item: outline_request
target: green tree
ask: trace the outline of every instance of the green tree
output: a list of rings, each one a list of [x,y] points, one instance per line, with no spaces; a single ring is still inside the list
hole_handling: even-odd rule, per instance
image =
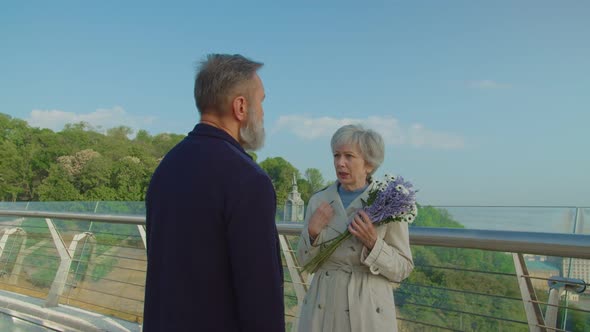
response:
[[[28,136],[30,128],[26,121],[19,119],[13,118],[8,115],[0,113],[0,141],[9,141],[13,143],[17,146],[21,146],[25,145]]]
[[[49,174],[42,182],[38,189],[39,197],[40,201],[75,201],[83,199],[80,193],[74,185],[72,177],[64,168],[57,164],[53,164],[49,170]]]
[[[107,136],[115,138],[118,140],[128,140],[128,137],[133,134],[133,129],[129,127],[125,126],[120,126],[108,129],[107,128],[106,134]]]
[[[248,151],[247,153],[251,156],[254,162],[257,162],[257,155],[256,153],[252,151]]]
[[[112,166],[113,162],[105,157],[99,155],[91,158],[84,164],[75,178],[75,184],[85,199],[92,200],[100,200],[100,196],[96,193],[105,193],[103,200],[111,200],[116,198],[115,190],[111,188]],[[112,190],[104,189],[108,188]]]
[[[296,179],[299,178],[299,171],[290,163],[281,157],[274,157],[272,158],[268,158],[260,163],[261,168],[268,174],[271,179],[277,195],[277,205],[279,208],[283,206],[289,192],[291,192],[293,175],[295,175]]]
[[[413,245],[411,250],[416,268],[395,292],[395,298],[400,310],[400,318],[418,321],[425,321],[431,324],[443,326],[453,329],[463,330],[468,326],[475,330],[492,331],[503,329],[514,331],[527,330],[525,326],[503,322],[495,319],[472,315],[461,317],[452,311],[456,308],[466,308],[475,313],[483,313],[492,317],[504,318],[519,321],[527,321],[520,302],[508,298],[519,298],[520,293],[518,286],[509,275],[514,273],[511,256],[503,253],[464,249],[427,247]],[[455,221],[447,210],[420,205],[417,219],[411,227],[447,227],[464,228],[461,224]],[[482,273],[487,271],[507,273],[505,275]],[[452,291],[461,290],[466,292]]]
[[[23,191],[20,182],[19,168],[22,164],[22,159],[15,144],[9,141],[4,141],[0,143],[0,191],[1,195],[0,199],[5,200],[16,201],[19,196]]]
[[[58,135],[50,129],[40,129],[34,128],[31,133],[33,142],[35,147],[32,162],[32,166],[34,174],[33,180],[35,185],[39,185],[43,178],[48,177],[48,173],[51,167],[56,161],[58,156],[67,155],[72,152],[64,142],[63,138]]]
[[[325,181],[319,169],[313,168],[308,168],[305,172],[305,177],[308,182],[310,186],[310,190],[313,192],[316,192],[320,190],[325,187]]]
[[[306,203],[306,207],[308,203],[311,196],[312,196],[314,192],[312,190],[310,183],[305,179],[298,179],[297,182],[298,190],[301,195],[302,200]]]
[[[567,318],[566,329],[568,331],[579,331],[590,332],[590,313],[585,312],[573,305],[570,308],[574,310],[568,310],[568,314]],[[557,326],[561,326],[563,318],[563,314],[558,315],[559,321]],[[566,305],[564,302],[560,305]],[[561,308],[560,311],[564,311]]]
[[[142,129],[138,131],[134,140],[136,142],[144,144],[151,144],[152,140],[152,138],[150,134],[145,130]]]
[[[163,133],[165,134],[159,134],[153,137],[152,143],[154,150],[154,156],[157,158],[161,158],[171,149],[182,140],[186,136],[174,134],[169,134]]]
[[[113,177],[113,181],[112,186],[117,194],[117,200],[130,201],[140,201],[144,200],[149,178],[147,172],[147,170],[139,158],[129,156],[121,159],[114,164]]]
[[[0,117],[0,142],[7,151],[4,155],[8,160],[1,165],[2,169],[11,168],[13,170],[6,170],[4,175],[0,174],[1,179],[0,182],[4,183],[3,187],[9,191],[3,192],[2,196],[12,196],[11,200],[31,200],[35,194],[35,185],[39,184],[34,181],[35,177],[34,162],[35,151],[40,149],[33,137],[33,131],[24,120],[14,119],[7,115],[2,114]]]

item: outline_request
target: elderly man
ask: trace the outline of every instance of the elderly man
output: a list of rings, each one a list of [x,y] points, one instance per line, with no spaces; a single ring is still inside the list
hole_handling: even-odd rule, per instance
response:
[[[270,178],[244,150],[257,150],[264,143],[263,112],[262,103],[265,96],[262,82],[257,73],[262,64],[238,55],[212,54],[202,63],[195,80],[194,95],[201,119],[192,132],[166,155],[153,175],[146,198],[147,220],[147,250],[148,260],[143,331],[284,331],[283,276],[275,219],[276,197]]]

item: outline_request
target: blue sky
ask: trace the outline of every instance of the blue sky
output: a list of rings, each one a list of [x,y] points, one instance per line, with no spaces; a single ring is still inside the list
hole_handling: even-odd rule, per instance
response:
[[[360,122],[382,133],[386,141],[386,159],[378,174],[386,172],[403,175],[420,188],[419,199],[424,204],[477,205],[590,205],[590,20],[590,3],[546,1],[463,1],[299,2],[295,3],[259,2],[217,4],[197,1],[160,3],[144,1],[61,2],[5,3],[0,14],[0,112],[29,121],[30,125],[60,130],[64,123],[84,121],[107,128],[120,125],[146,129],[151,133],[171,132],[185,134],[199,120],[192,94],[195,65],[208,53],[240,53],[266,64],[260,73],[266,88],[265,115],[267,142],[258,157],[282,156],[302,171],[310,167],[319,168],[327,179],[334,179],[329,142],[331,134],[343,123]]]

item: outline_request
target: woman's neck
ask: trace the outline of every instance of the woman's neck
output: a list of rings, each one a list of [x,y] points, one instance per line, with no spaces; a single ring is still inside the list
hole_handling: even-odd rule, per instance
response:
[[[368,183],[366,181],[364,184],[358,185],[359,184],[351,185],[347,185],[340,183],[340,188],[345,191],[350,192],[354,192],[358,191],[363,190],[368,186]]]

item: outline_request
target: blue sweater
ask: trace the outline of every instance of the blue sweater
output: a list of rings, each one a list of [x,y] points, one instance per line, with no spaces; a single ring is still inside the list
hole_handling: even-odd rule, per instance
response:
[[[366,185],[362,188],[357,190],[352,191],[348,191],[341,187],[340,183],[338,186],[338,193],[341,200],[345,209],[360,195],[365,191],[368,185]]]

